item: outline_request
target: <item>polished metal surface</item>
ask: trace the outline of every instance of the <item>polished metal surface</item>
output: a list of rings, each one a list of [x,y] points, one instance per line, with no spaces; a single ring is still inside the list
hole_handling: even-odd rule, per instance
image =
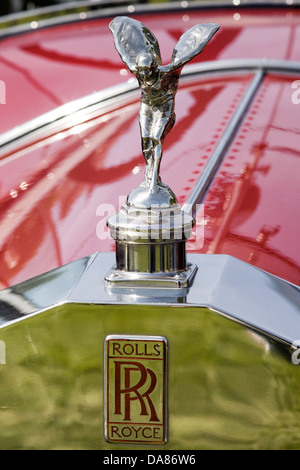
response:
[[[94,259],[96,255],[92,255],[78,260],[37,277],[29,280],[17,285],[0,291],[0,325],[4,325],[27,316],[60,304],[66,302],[71,292],[89,265]]]
[[[156,362],[148,360],[152,351],[148,342],[153,337],[166,338],[170,352],[168,364],[168,418],[169,438],[163,449],[238,448],[286,448],[296,439],[300,404],[295,386],[299,382],[300,288],[227,255],[189,255],[188,260],[199,267],[191,288],[156,288],[149,285],[124,289],[107,286],[103,279],[114,260],[114,253],[98,253],[0,292],[0,367],[1,385],[0,396],[1,418],[0,449],[117,449],[116,440],[143,440],[137,444],[148,449],[158,444],[152,440],[167,437],[159,433],[158,426],[140,424],[139,407],[146,403],[143,398],[131,401],[128,409],[118,408],[120,393],[125,394],[131,384],[136,393],[147,394],[159,418],[164,416],[159,404],[163,390],[162,371]],[[125,354],[123,364],[108,363],[103,358],[103,346],[108,338],[126,338],[135,341],[137,336],[146,340],[136,349],[138,360],[130,358],[133,345],[117,351]],[[140,390],[130,371],[117,388],[114,379],[129,360],[137,362],[135,374],[140,374]],[[274,421],[289,423],[290,431],[274,425]],[[117,404],[118,420],[111,421]],[[127,420],[129,411],[137,426]],[[112,408],[107,409],[107,399],[113,400]],[[145,369],[151,370],[144,385]],[[135,446],[136,442],[129,441],[127,446]],[[143,351],[148,353],[142,362]],[[154,375],[160,383],[156,386]]]
[[[108,226],[111,231],[111,235],[116,244],[116,265],[106,274],[105,279],[108,285],[118,284],[119,286],[130,287],[151,284],[164,286],[168,284],[177,287],[187,286],[192,280],[197,267],[187,266],[185,241],[189,238],[193,224],[193,218],[182,211],[177,202],[169,207],[162,197],[162,206],[153,205],[151,209],[136,209],[127,203],[122,206],[119,212],[108,219]]]
[[[209,255],[189,254],[188,262],[198,267],[191,288],[158,288],[150,284],[139,287],[120,288],[107,286],[104,279],[114,262],[114,253],[98,253],[13,287],[12,291],[19,299],[19,308],[15,302],[11,313],[10,309],[13,304],[8,302],[10,289],[2,290],[0,308],[1,328],[51,308],[56,305],[62,305],[66,303],[94,305],[157,305],[176,308],[187,307],[207,308],[249,328],[277,342],[291,347],[300,337],[300,288],[268,273],[228,255]],[[26,310],[21,306],[26,304]]]
[[[5,347],[5,363],[0,364],[0,414],[1,418],[0,449],[31,450],[104,450],[116,455],[124,450],[145,450],[167,455],[169,450],[208,449],[284,449],[299,448],[300,438],[299,426],[300,410],[300,399],[298,391],[300,368],[291,361],[291,353],[282,354],[284,349],[234,322],[207,309],[184,305],[179,308],[161,305],[66,303],[0,330],[0,340]],[[145,444],[126,444],[126,449],[119,444],[107,443],[104,438],[103,421],[105,397],[103,347],[107,336],[115,334],[129,336],[162,336],[168,339],[169,351],[168,374],[169,440],[162,448]],[[144,437],[150,436],[150,431],[145,430]]]
[[[12,129],[4,133],[0,137],[0,152],[3,148],[6,152],[9,145],[10,152],[14,150],[13,145],[19,146],[21,139],[22,143],[31,143],[33,138],[40,138],[46,135],[50,132],[59,132],[62,126],[74,125],[91,115],[97,114],[98,115],[112,106],[120,106],[123,99],[127,100],[132,97],[136,97],[138,89],[136,83],[128,82],[125,84],[116,85],[104,90],[92,94],[57,107],[57,108]]]
[[[112,267],[105,277],[108,290],[114,291],[110,287],[116,286],[116,290],[120,287],[131,289],[134,287],[139,288],[143,287],[146,288],[150,286],[153,288],[168,288],[172,287],[177,289],[189,287],[192,283],[198,267],[194,264],[186,262],[185,253],[181,260],[181,264],[184,260],[184,269],[179,269],[178,263],[174,263],[174,246],[169,247],[167,244],[157,246],[156,244],[153,248],[157,252],[156,256],[151,253],[149,256],[150,258],[150,263],[157,260],[159,269],[163,266],[170,270],[162,272],[157,270],[150,272],[143,271],[142,273],[135,271],[126,271],[115,266]],[[169,249],[170,253],[167,253],[166,260],[172,263],[172,270],[170,269],[170,265],[161,261],[162,255],[162,250],[166,251]],[[148,259],[146,257],[145,268],[148,268]],[[172,296],[176,297],[176,293],[172,292]],[[148,245],[146,249],[150,249]],[[142,250],[146,250],[144,246]]]
[[[164,282],[164,276],[175,288],[189,285],[192,280],[195,269],[186,266],[185,242],[189,238],[193,224],[193,218],[182,211],[172,190],[162,182],[159,173],[165,136],[169,133],[175,122],[175,100],[180,74],[184,65],[201,52],[220,27],[214,23],[196,25],[183,34],[175,46],[170,64],[162,66],[158,41],[148,28],[137,20],[127,17],[116,17],[110,24],[116,48],[122,60],[130,71],[136,76],[141,92],[141,101],[139,118],[142,148],[146,164],[144,179],[140,185],[132,191],[118,213],[108,219],[107,224],[111,231],[112,238],[116,241],[116,265],[105,277],[107,284],[127,287],[152,282],[152,278],[147,274],[155,272],[155,285],[159,285],[160,281]]]
[[[235,5],[232,1],[222,0],[215,0],[214,2],[200,1],[177,1],[165,3],[138,3],[138,1],[118,0],[109,1],[103,0],[79,0],[73,2],[53,5],[3,16],[0,20],[0,25],[6,26],[0,32],[0,37],[5,37],[47,27],[62,25],[74,22],[81,22],[88,19],[97,19],[118,14],[122,15],[135,13],[140,14],[155,12],[168,13],[181,11],[184,12],[209,8],[212,10],[216,10],[220,8],[230,9],[234,6],[236,10],[242,11],[246,8],[260,7],[269,8],[280,7],[284,8],[292,6],[297,8],[300,4],[299,0],[265,0],[262,2],[259,0],[240,0],[239,4]]]
[[[42,136],[43,134],[65,125],[74,125],[74,122],[88,114],[98,113],[102,108],[118,103],[120,106],[120,100],[136,96],[139,89],[137,81],[120,84],[84,97],[58,107],[54,110],[46,113],[21,125],[11,130],[4,133],[0,136],[0,148],[7,150],[6,146],[18,145],[22,139],[22,144],[27,141],[31,142],[32,136]],[[263,70],[266,73],[275,71],[284,74],[294,73],[295,74],[300,74],[300,62],[269,59],[236,59],[234,60],[223,60],[204,62],[186,66],[181,73],[182,80],[199,75],[199,79],[203,75],[219,73],[218,75],[230,72],[243,72]]]
[[[165,337],[153,336],[110,335],[105,338],[104,347],[104,428],[105,438],[109,443],[159,445],[166,444],[168,437],[168,431],[167,426],[168,422],[167,379],[168,363],[167,359],[168,349],[168,342]]]
[[[218,24],[212,23],[196,25],[181,36],[174,48],[170,64],[162,66],[160,51],[157,39],[146,26],[133,18],[125,17],[116,17],[110,24],[110,28],[113,34],[115,46],[127,68],[136,76],[141,90],[140,127],[143,153],[146,163],[145,176],[141,192],[146,189],[153,193],[165,191],[165,187],[160,185],[159,172],[163,149],[162,148],[165,137],[171,130],[175,122],[174,102],[181,70],[183,66],[201,52],[219,28]],[[140,192],[135,197],[131,196],[130,203],[140,208]]]

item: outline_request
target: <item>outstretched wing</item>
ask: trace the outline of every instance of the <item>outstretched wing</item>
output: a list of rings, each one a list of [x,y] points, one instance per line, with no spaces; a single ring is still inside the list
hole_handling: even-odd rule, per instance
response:
[[[170,69],[179,68],[192,59],[202,51],[206,45],[217,31],[221,27],[215,23],[208,23],[206,24],[200,24],[193,27],[186,32],[182,35],[174,48],[171,61],[171,64],[169,64]]]
[[[138,21],[132,18],[120,16],[111,21],[109,27],[113,34],[116,49],[119,53],[122,60],[131,72],[135,73],[136,67],[136,57],[142,52],[146,52],[152,55],[159,66],[161,63],[161,58],[158,41],[148,28]]]

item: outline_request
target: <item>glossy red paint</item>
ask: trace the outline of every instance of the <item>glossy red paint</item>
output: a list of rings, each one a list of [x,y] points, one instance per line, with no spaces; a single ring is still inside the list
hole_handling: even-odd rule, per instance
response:
[[[254,102],[245,119],[204,201],[206,222],[204,251],[210,253],[227,253],[290,281],[300,285],[300,260],[299,241],[300,231],[299,208],[300,201],[299,184],[300,158],[300,134],[299,125],[300,107],[292,102],[292,84],[296,77],[269,75],[265,79]]]
[[[81,123],[42,140],[3,157],[0,161],[3,184],[0,189],[0,219],[1,247],[0,270],[3,282],[12,284],[99,250],[114,250],[114,245],[106,228],[106,217],[117,211],[129,192],[143,180],[144,162],[141,152],[138,118],[139,104],[139,92],[136,98],[121,109],[114,109],[89,122]],[[209,158],[252,77],[247,73],[238,76],[212,77],[208,79],[183,81],[177,101],[178,109],[176,127],[166,140],[165,152],[161,169],[164,181],[169,184],[177,195],[180,203],[184,203]],[[220,115],[219,108],[227,111]]]
[[[2,39],[0,43],[0,79],[6,83],[7,96],[5,108],[0,110],[0,134],[63,104],[127,80],[131,77],[121,63],[108,28],[111,17],[74,23],[42,29],[35,29],[29,33]],[[210,44],[194,62],[222,59],[243,58],[261,58],[265,57],[289,60],[300,60],[300,52],[298,46],[300,39],[300,11],[296,9],[271,8],[249,9],[218,9],[208,10],[173,12],[166,14],[140,14],[135,17],[146,24],[152,30],[159,40],[163,61],[169,61],[176,41],[182,33],[195,24],[211,21],[220,23],[221,28]]]
[[[0,188],[0,287],[6,287],[96,251],[113,250],[114,245],[105,226],[106,217],[117,210],[121,201],[143,178],[144,163],[141,153],[138,120],[139,99],[135,98],[122,105],[122,112],[113,108],[87,122],[83,121],[44,138],[0,154],[1,183]],[[205,223],[204,239],[192,239],[188,244],[188,251],[228,253],[297,284],[299,280],[300,253],[296,245],[300,235],[298,177],[299,171],[299,107],[291,102],[292,84],[298,77],[269,75],[265,79],[204,201],[204,220],[197,220],[198,225]],[[1,123],[3,130],[65,102],[129,78],[119,74],[122,69],[107,28],[109,19],[86,22],[78,27],[74,24],[7,39],[0,46],[0,60],[10,50],[15,51],[20,73],[10,75],[15,68],[11,65],[6,69],[12,90],[23,89],[23,98],[27,108],[24,113],[18,113],[17,94],[14,101],[7,100],[8,121]],[[181,82],[176,101],[177,120],[174,129],[166,139],[161,171],[163,179],[174,190],[181,204],[186,201],[252,79],[252,74],[214,75]],[[299,20],[298,10],[262,10],[261,16],[253,10],[244,10],[241,18],[234,19],[235,10],[190,12],[168,15],[167,25],[162,15],[139,16],[160,38],[164,58],[177,37],[192,24],[212,19],[221,23],[222,34],[202,56],[202,60],[246,57],[267,56],[292,60],[300,59],[296,47],[299,30],[295,23]],[[78,68],[81,74],[77,81],[72,78]],[[45,97],[50,90],[56,97],[52,100]],[[46,93],[36,86],[36,81],[45,87]],[[279,42],[278,27],[282,32]],[[105,47],[99,47],[100,38]],[[31,64],[31,77],[27,76]],[[264,32],[269,27],[269,36]]]

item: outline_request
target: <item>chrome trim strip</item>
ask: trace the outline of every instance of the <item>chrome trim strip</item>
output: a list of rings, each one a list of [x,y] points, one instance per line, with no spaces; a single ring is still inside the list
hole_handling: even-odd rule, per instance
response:
[[[240,125],[244,118],[247,111],[257,92],[257,91],[261,84],[265,73],[261,68],[256,73],[252,81],[240,103],[235,113],[229,123],[224,133],[211,157],[205,167],[192,192],[183,207],[183,212],[192,212],[195,216],[196,204],[199,204],[202,200],[223,159],[228,148],[232,142]]]
[[[128,98],[127,94],[139,92],[138,86],[136,80],[132,78],[128,82],[117,85],[70,102],[16,127],[13,129],[4,133],[0,137],[0,149],[5,146],[32,133],[59,122],[60,124],[64,120],[70,120],[74,118],[75,113],[81,112],[95,106],[101,107],[110,104],[109,100],[117,100],[123,97]],[[269,72],[277,72],[285,74],[292,73],[300,74],[300,63],[293,61],[258,59],[239,59],[235,60],[229,60],[205,62],[186,66],[182,73],[183,79],[197,75],[203,74],[226,73],[234,71],[238,71],[242,72],[262,70],[266,73]]]
[[[85,271],[94,260],[96,254],[94,254],[65,265],[36,277],[23,282],[15,286],[0,290],[0,330],[1,327],[37,313],[44,311],[51,307],[64,303],[74,288],[80,280]]]
[[[290,283],[228,255],[202,254],[189,254],[188,260],[199,267],[190,289],[159,289],[147,287],[123,290],[106,288],[104,277],[115,261],[115,253],[98,253],[75,262],[0,292],[0,329],[29,317],[66,303],[104,305],[156,305],[168,307],[193,307],[206,308],[253,330],[280,344],[290,347],[300,338],[300,287]],[[11,304],[9,298],[12,291],[13,295]]]
[[[93,111],[93,107],[97,106],[97,111],[98,111],[107,106],[112,106],[116,101],[119,105],[119,100],[125,95],[127,100],[138,92],[138,87],[135,80],[133,81],[111,87],[65,104],[14,128],[0,135],[0,149],[20,139],[26,138],[28,135],[51,128],[58,124],[61,125],[71,122],[73,126],[78,120],[78,116],[74,116],[81,112]]]
[[[52,4],[44,6],[39,6],[32,9],[27,10],[23,10],[22,12],[5,15],[8,17],[15,17],[17,18],[21,16],[23,18],[30,17],[34,15],[38,16],[42,14],[57,13],[62,13],[66,12],[70,10],[77,9],[85,7],[91,9],[108,4],[113,5],[118,5],[125,2],[127,0],[72,0],[60,0],[60,3]]]
[[[35,29],[43,27],[54,26],[64,23],[69,23],[73,21],[77,21],[79,22],[83,19],[87,19],[89,12],[95,10],[99,10],[106,7],[113,11],[121,5],[125,5],[129,3],[128,0],[77,0],[66,3],[43,6],[32,9],[19,11],[3,15],[0,19],[0,28],[11,22],[12,26],[8,26],[4,29],[0,31],[0,37],[10,35],[31,31],[33,29],[31,24],[33,20],[39,24],[35,25]],[[95,12],[95,13],[99,15],[99,11]],[[85,15],[81,16],[83,12]]]
[[[188,11],[209,9],[213,10],[220,9],[231,9],[235,11],[240,11],[246,8],[298,8],[300,4],[299,0],[262,0],[241,0],[240,5],[236,5],[231,1],[215,0],[214,2],[204,1],[194,1],[190,2],[185,0],[167,3],[143,4],[139,4],[138,0],[134,1],[122,0],[114,0],[110,3],[109,0],[82,0],[77,2],[75,1],[62,5],[54,5],[21,12],[4,15],[0,20],[0,38],[32,31],[32,22],[39,23],[34,25],[34,29],[38,29],[76,22],[80,22],[84,20],[102,18],[110,16],[124,15],[128,14],[132,15],[139,14]],[[7,25],[5,29],[1,30],[1,26],[7,23],[12,23],[12,27]],[[82,11],[74,14],[74,10],[80,10],[82,7]],[[49,14],[54,16],[49,18]],[[27,18],[28,22],[24,23]],[[22,23],[18,24],[21,19]]]
[[[248,71],[261,69],[267,72],[280,72],[285,74],[290,73],[300,73],[300,62],[277,59],[231,59],[227,60],[221,60],[209,61],[202,63],[198,63],[189,65],[188,75],[201,72],[204,73],[225,71],[250,70]]]
[[[196,205],[201,203],[211,182],[217,171],[223,159],[228,148],[232,142],[242,122],[246,112],[254,98],[259,88],[266,73],[270,72],[274,72],[282,74],[295,73],[300,73],[300,62],[289,61],[262,59],[261,60],[251,59],[241,59],[243,60],[223,61],[217,61],[206,64],[206,71],[214,72],[244,70],[257,70],[252,81],[218,144],[193,190],[183,207],[183,211],[190,213],[195,217]],[[191,65],[189,72],[191,75],[196,65]]]

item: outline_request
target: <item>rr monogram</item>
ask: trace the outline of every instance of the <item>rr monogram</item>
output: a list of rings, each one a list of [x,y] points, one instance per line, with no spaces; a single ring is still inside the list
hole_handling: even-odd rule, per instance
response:
[[[105,341],[105,414],[104,418],[105,430],[105,437],[108,442],[123,443],[130,443],[165,444],[167,439],[167,341],[165,337],[133,336],[129,337],[112,335],[107,337]]]
[[[142,364],[138,362],[126,361],[115,361],[115,414],[120,415],[122,414],[121,407],[121,398],[124,393],[124,421],[131,421],[131,401],[139,400],[141,410],[140,415],[145,416],[149,415],[146,404],[147,401],[150,413],[150,421],[159,421],[154,405],[150,397],[155,388],[157,383],[157,379],[154,371],[146,367]],[[150,383],[148,388],[143,393],[139,391],[143,388],[147,381],[148,377],[150,378]],[[121,371],[123,368],[124,384],[122,387],[121,382]],[[138,380],[132,379],[132,376],[136,377],[138,371]]]

